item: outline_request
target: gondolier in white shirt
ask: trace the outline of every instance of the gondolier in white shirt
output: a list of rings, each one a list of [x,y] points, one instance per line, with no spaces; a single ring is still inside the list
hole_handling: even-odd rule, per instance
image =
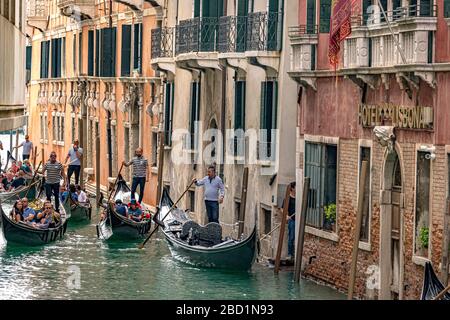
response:
[[[135,194],[138,184],[140,187],[139,200],[139,204],[141,204],[143,199],[144,194],[145,184],[147,182],[149,173],[148,166],[148,161],[143,156],[143,149],[138,147],[135,151],[135,157],[131,161],[127,163],[128,162],[123,161],[123,165],[127,167],[133,164],[133,174],[131,192],[131,200],[135,199]]]
[[[33,149],[33,144],[31,140],[30,142],[29,135],[25,135],[25,141],[22,142],[22,143],[12,149],[17,149],[21,147],[23,147],[22,159],[25,160],[30,159],[32,155]]]
[[[219,223],[219,204],[223,203],[224,195],[224,185],[221,178],[216,175],[215,166],[209,166],[208,169],[207,176],[200,180],[194,179],[193,178],[193,182],[198,186],[205,186],[204,199],[209,223],[210,222],[214,222]]]

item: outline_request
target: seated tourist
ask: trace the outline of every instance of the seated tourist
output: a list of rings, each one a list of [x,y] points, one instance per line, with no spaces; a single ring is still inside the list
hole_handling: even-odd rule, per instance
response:
[[[138,204],[136,200],[134,199],[130,202],[128,210],[128,218],[133,220],[139,222],[142,220],[142,216],[143,214],[141,209],[140,209]]]
[[[12,217],[16,222],[23,221],[23,204],[21,200],[17,200],[14,205],[12,211]]]
[[[78,195],[76,191],[76,188],[74,184],[70,184],[69,187],[69,193],[71,197],[71,198],[74,202],[78,202]]]
[[[11,185],[13,182],[14,178],[14,174],[12,172],[8,172],[7,171],[6,176],[1,182],[5,191],[10,191],[11,189]]]
[[[61,201],[64,202],[67,198],[69,194],[65,185],[61,185],[60,188],[59,194],[60,194]]]
[[[12,162],[11,168],[10,166],[9,171],[13,173],[14,174],[16,174],[20,168],[19,167],[17,164],[17,163],[14,159]]]
[[[33,226],[40,228],[54,228],[60,221],[60,214],[54,210],[52,203],[49,201],[45,201],[44,204],[42,211],[37,214],[37,218],[36,220],[33,224]]]
[[[32,167],[30,162],[27,158],[27,160],[25,160],[21,168],[21,170],[23,170],[26,175],[30,175],[30,177],[33,173]]]
[[[116,211],[116,212],[125,217],[127,217],[127,206],[124,204],[123,204],[122,200],[118,199],[115,202],[114,207]]]
[[[34,220],[36,216],[36,212],[32,208],[28,207],[28,199],[26,198],[22,198],[23,212],[23,221],[30,223]]]
[[[76,191],[78,202],[83,203],[87,203],[88,201],[86,193],[83,191],[80,185],[76,185]]]
[[[24,177],[24,172],[21,170],[19,170],[18,174],[17,172],[17,177],[15,178],[11,184],[11,189],[15,189],[26,185],[26,180]]]

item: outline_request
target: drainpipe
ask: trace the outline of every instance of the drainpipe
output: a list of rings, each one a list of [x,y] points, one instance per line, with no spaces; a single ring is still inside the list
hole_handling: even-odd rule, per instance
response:
[[[112,177],[113,174],[112,149],[111,126],[111,113],[108,109],[107,114],[107,118],[108,116],[107,123],[107,134],[108,154],[108,177]],[[112,0],[109,0],[109,28],[112,28]],[[112,32],[111,35],[112,37]]]
[[[224,173],[225,148],[225,144],[226,122],[226,114],[227,82],[227,69],[226,67],[221,71],[222,75],[222,96],[221,115],[221,119],[222,141],[222,151],[221,158],[222,156],[220,167],[220,172],[225,180]],[[227,1],[224,1],[224,6],[223,11],[226,16],[227,12]]]

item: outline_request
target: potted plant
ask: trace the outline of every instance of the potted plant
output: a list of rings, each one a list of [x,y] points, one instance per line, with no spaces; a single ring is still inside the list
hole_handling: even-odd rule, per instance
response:
[[[419,234],[420,243],[422,248],[427,249],[429,244],[429,228],[427,227],[421,227]]]
[[[336,204],[334,203],[330,203],[332,204],[327,205],[324,207],[325,217],[325,221],[324,226],[326,230],[334,230],[334,226],[336,221]]]

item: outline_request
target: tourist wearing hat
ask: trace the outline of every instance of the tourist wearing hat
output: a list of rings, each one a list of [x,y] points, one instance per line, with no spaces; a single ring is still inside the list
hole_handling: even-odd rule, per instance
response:
[[[142,221],[143,215],[143,213],[139,205],[135,199],[132,199],[130,203],[129,202],[128,214],[128,218],[138,222]]]

